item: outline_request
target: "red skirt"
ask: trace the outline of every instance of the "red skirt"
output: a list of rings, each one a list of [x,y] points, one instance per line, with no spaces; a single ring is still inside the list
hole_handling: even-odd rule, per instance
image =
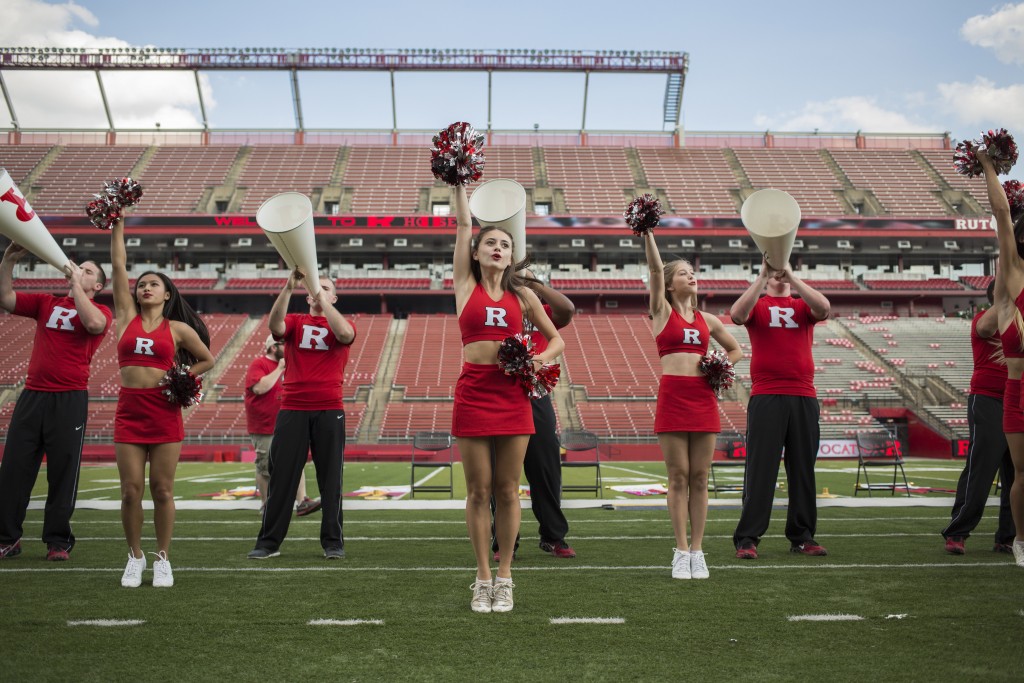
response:
[[[1008,379],[1005,386],[1003,400],[1003,433],[1024,433],[1024,401],[1022,401],[1021,393],[1024,388],[1024,384],[1019,380]]]
[[[506,375],[497,365],[465,363],[455,388],[452,424],[452,434],[457,437],[480,437],[534,434],[532,406],[526,391],[513,377]]]
[[[180,406],[167,400],[160,387],[152,388],[131,388],[121,387],[119,394],[118,403],[115,416],[114,443],[143,444],[154,444],[178,442],[183,441],[184,435],[182,411]]]
[[[717,399],[705,376],[695,376],[662,375],[659,384],[654,433],[677,432],[721,432],[721,427]]]

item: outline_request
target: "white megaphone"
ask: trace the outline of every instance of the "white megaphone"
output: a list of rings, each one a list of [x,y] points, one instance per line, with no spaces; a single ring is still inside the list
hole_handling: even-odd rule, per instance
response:
[[[6,169],[0,168],[0,233],[17,243],[62,272],[67,272],[68,258],[14,183]]]
[[[801,217],[801,210],[795,199],[784,191],[773,189],[764,189],[755,192],[746,199],[741,208],[741,219],[753,240],[763,255],[769,267],[777,271],[783,270],[788,263]]]
[[[286,192],[272,196],[259,207],[255,220],[291,270],[297,267],[303,271],[307,290],[314,295],[320,291],[318,264],[316,252],[312,203],[308,197],[298,192]]]
[[[508,179],[494,179],[485,182],[476,188],[470,199],[470,210],[482,227],[497,227],[508,232],[513,237],[513,259],[516,264],[526,257],[525,217],[526,201],[526,191],[518,182]]]

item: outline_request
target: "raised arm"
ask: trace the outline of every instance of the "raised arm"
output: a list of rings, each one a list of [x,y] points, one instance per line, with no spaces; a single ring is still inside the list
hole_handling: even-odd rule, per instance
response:
[[[797,276],[793,272],[788,262],[785,268],[786,279],[790,282],[792,291],[799,295],[808,305],[813,316],[820,321],[827,319],[830,313],[830,302],[824,295],[805,283]]]
[[[563,328],[570,323],[575,313],[575,307],[571,300],[563,294],[537,279],[531,271],[527,270],[524,274],[527,286],[533,291],[546,303],[550,306],[552,313],[551,318],[557,328]]]
[[[17,294],[13,287],[13,267],[28,251],[13,241],[7,247],[0,262],[0,306],[9,313],[13,311],[16,304]]]
[[[1007,295],[1012,299],[1024,288],[1024,266],[1017,250],[1017,241],[1014,233],[1009,204],[991,159],[987,154],[981,153],[978,158],[984,170],[988,198],[995,217],[999,251],[997,278],[1003,277]]]
[[[102,334],[107,329],[107,318],[95,304],[91,296],[84,289],[81,282],[83,271],[75,262],[69,262],[70,271],[68,277],[70,284],[70,291],[75,303],[79,318],[87,332],[94,335]]]
[[[461,314],[461,307],[468,299],[476,283],[471,269],[472,227],[472,219],[465,187],[460,185],[453,188],[457,230],[453,259],[453,284],[456,296],[457,312]]]
[[[761,269],[757,277],[748,288],[736,301],[730,309],[730,316],[734,324],[741,325],[745,324],[758,300],[767,283],[769,269],[766,262],[763,260]]]
[[[665,314],[668,304],[665,297],[664,266],[652,230],[644,234],[645,254],[649,270],[650,313],[655,317]]]
[[[127,268],[127,257],[124,238],[124,219],[120,218],[112,224],[111,233],[111,260],[112,272],[111,279],[118,333],[122,333],[128,323],[137,314],[134,296],[131,291]]]
[[[355,329],[352,325],[337,309],[332,301],[329,292],[326,288],[321,287],[317,297],[320,307],[328,321],[328,325],[332,331],[337,341],[344,345],[348,345],[354,342],[356,335]]]
[[[275,301],[269,314],[268,327],[272,335],[276,338],[280,339],[285,333],[285,317],[287,313],[292,294],[297,284],[302,278],[302,274],[297,267],[290,275],[284,286]]]

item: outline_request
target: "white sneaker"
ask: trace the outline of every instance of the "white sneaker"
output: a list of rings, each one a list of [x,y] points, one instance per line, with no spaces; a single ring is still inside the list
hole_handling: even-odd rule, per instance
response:
[[[483,613],[490,613],[492,610],[492,583],[488,580],[477,579],[470,587],[473,592],[473,597],[471,601],[471,608],[474,612]]]
[[[172,587],[174,583],[172,569],[164,551],[158,553],[154,553],[158,559],[153,564],[154,575],[153,582],[153,587]]]
[[[499,581],[496,577],[492,589],[492,604],[491,608],[493,612],[510,612],[513,608],[513,593],[514,583],[510,580],[503,580]]]
[[[690,554],[690,550],[681,550],[674,548],[674,553],[672,561],[672,579],[691,579]]]
[[[147,564],[144,554],[142,558],[135,558],[133,552],[130,550],[128,561],[121,580],[122,587],[132,588],[139,587],[142,582],[142,576]]]
[[[693,579],[705,579],[709,578],[709,572],[703,551],[697,550],[690,550],[690,572]]]
[[[1016,565],[1020,567],[1024,568],[1024,541],[1013,540],[1012,549]]]

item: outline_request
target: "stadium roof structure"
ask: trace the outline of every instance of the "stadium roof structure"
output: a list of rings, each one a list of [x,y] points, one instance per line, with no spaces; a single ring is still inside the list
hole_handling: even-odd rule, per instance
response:
[[[689,53],[674,51],[523,49],[402,48],[396,49],[358,48],[170,48],[136,47],[99,48],[49,47],[17,48],[0,48],[0,84],[15,131],[29,131],[19,125],[14,104],[3,78],[3,71],[41,70],[94,71],[110,131],[116,130],[103,86],[102,71],[193,71],[196,76],[196,88],[204,131],[210,129],[199,81],[199,71],[290,71],[291,92],[294,105],[295,131],[300,134],[305,130],[298,76],[298,71],[378,71],[391,73],[392,132],[397,132],[397,108],[394,73],[440,71],[483,72],[488,73],[488,94],[487,131],[491,130],[491,75],[495,72],[581,73],[585,76],[580,131],[585,132],[590,73],[645,74],[666,74],[666,81],[662,112],[663,125],[671,126],[673,135],[679,135],[683,93],[689,66]]]

